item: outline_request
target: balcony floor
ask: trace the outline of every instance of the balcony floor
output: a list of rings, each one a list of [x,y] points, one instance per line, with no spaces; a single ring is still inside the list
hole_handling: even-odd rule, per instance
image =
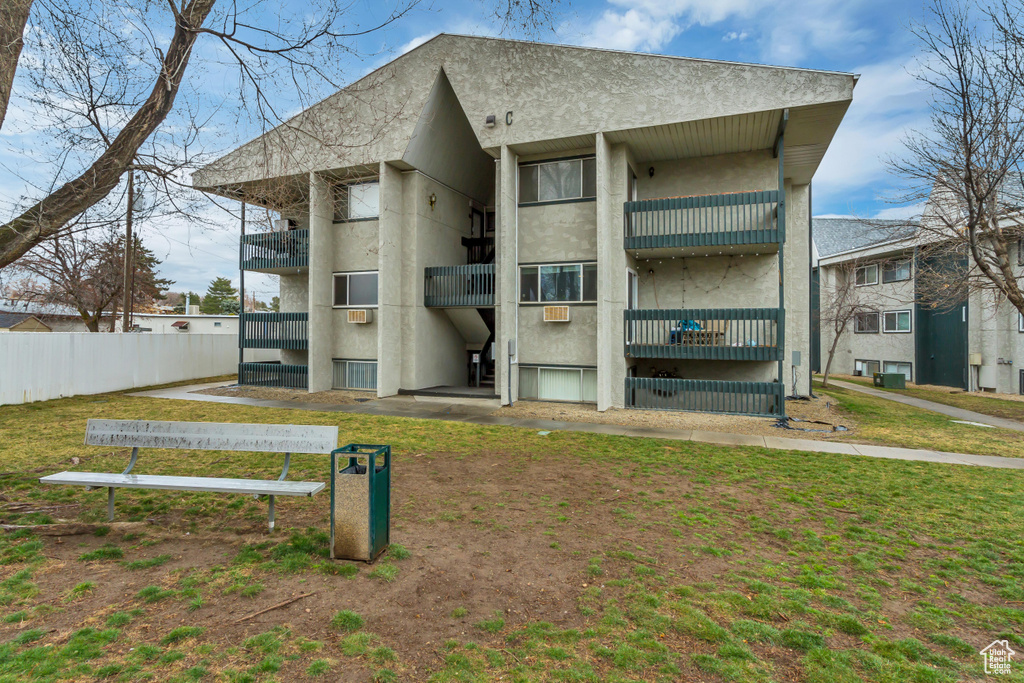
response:
[[[777,254],[780,245],[776,242],[745,245],[732,245],[689,247],[669,247],[636,249],[626,248],[627,253],[641,259],[656,259],[713,256],[754,255]]]

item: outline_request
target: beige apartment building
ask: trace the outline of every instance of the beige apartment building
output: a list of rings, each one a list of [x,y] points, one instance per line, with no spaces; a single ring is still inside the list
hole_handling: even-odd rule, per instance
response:
[[[624,407],[782,415],[785,395],[808,393],[811,366],[810,183],[852,99],[855,75],[451,35],[440,35],[203,169],[193,178],[196,186],[279,214],[272,231],[245,233],[241,243],[241,268],[280,275],[281,313],[244,314],[242,347],[281,349],[281,363],[241,363],[240,382],[302,387],[312,392],[335,388],[371,389],[379,396],[421,391],[499,396],[503,404],[523,399],[593,402],[600,409]]]

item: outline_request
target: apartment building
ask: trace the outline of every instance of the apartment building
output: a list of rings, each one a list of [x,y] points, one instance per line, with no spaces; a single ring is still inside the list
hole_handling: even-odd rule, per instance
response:
[[[600,409],[624,407],[782,415],[787,393],[808,393],[810,364],[810,182],[851,101],[856,78],[850,74],[640,54],[444,34],[438,36],[195,174],[195,186],[280,214],[274,231],[244,234],[241,241],[241,268],[280,275],[281,313],[244,314],[241,342],[245,348],[281,348],[280,364],[242,363],[239,381],[326,390],[334,387],[372,390],[380,397],[405,392],[448,390],[499,396],[505,404],[521,399],[592,402]]]
[[[831,373],[871,376],[875,372],[903,373],[909,382],[957,387],[966,390],[1024,394],[1024,318],[1000,295],[990,292],[974,292],[960,300],[937,307],[928,304],[927,285],[921,278],[921,235],[904,222],[814,217],[813,234],[816,262],[814,277],[820,289],[821,307],[827,307],[831,292],[841,289],[850,280],[858,311],[837,343]],[[820,370],[824,370],[835,333],[828,324],[820,324]],[[1017,265],[1024,274],[1024,247],[1018,242],[1015,247]]]

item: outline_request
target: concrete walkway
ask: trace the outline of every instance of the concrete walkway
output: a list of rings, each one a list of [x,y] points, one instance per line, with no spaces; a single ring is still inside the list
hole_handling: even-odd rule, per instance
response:
[[[991,416],[939,403],[892,392],[884,391],[854,383],[830,379],[830,385],[870,395],[878,398],[892,401],[942,414],[957,420],[970,421],[1015,431],[1024,432],[1024,424],[1013,420]]]
[[[197,390],[234,384],[230,381],[137,392],[128,395],[146,397],[316,411],[445,420],[484,425],[499,425],[534,429],[540,431],[568,431],[622,436],[689,441],[731,446],[749,446],[771,449],[822,453],[1024,470],[1024,459],[993,456],[950,453],[935,451],[772,436],[759,436],[692,430],[678,430],[596,423],[567,422],[495,416],[491,414],[499,407],[497,400],[459,399],[417,396],[398,396],[372,400],[352,405],[325,404],[220,396],[192,393]]]

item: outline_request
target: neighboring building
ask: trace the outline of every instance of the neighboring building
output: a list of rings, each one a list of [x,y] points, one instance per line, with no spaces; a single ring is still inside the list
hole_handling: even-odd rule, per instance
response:
[[[50,332],[51,328],[45,324],[33,315],[22,313],[0,313],[0,332]]]
[[[45,303],[34,301],[16,299],[0,298],[0,313],[13,313],[33,315],[53,332],[89,332],[88,328],[76,309],[70,305]],[[100,330],[109,330],[110,314],[104,313],[100,321]]]
[[[924,305],[918,268],[920,255],[913,229],[897,221],[865,221],[849,218],[813,218],[816,265],[814,276],[819,285],[821,306],[826,306],[830,291],[834,291],[840,278],[852,276],[858,301],[870,310],[860,313],[839,342],[830,372],[869,376],[874,372],[902,372],[908,381],[1004,393],[1024,393],[1024,323],[1015,308],[992,292],[975,292],[963,300],[938,309]],[[820,325],[820,361],[816,370],[824,371],[833,337],[829,325]],[[1024,251],[1018,243],[1015,264],[1024,265]]]
[[[281,313],[245,314],[245,347],[282,348],[282,363],[240,365],[240,382],[307,387],[309,391],[363,387],[384,396],[439,387],[456,388],[491,382],[504,404],[522,398],[594,402],[600,410],[619,406],[779,415],[786,394],[810,392],[810,182],[851,101],[856,78],[852,74],[670,57],[442,34],[196,173],[196,187],[280,212],[279,230],[242,237],[242,268],[280,275]]]
[[[132,323],[140,332],[153,333],[229,334],[238,335],[238,315],[216,315],[198,314],[132,313]],[[122,327],[122,320],[118,319],[115,330],[120,331]]]

